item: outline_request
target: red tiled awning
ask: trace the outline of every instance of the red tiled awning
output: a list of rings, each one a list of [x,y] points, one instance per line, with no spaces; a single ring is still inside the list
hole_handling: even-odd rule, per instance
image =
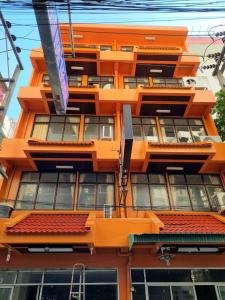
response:
[[[7,233],[31,233],[29,234],[38,233],[85,233],[90,229],[85,226],[88,216],[88,214],[32,214],[27,217],[12,227],[7,229]]]
[[[225,234],[225,223],[222,222],[210,215],[195,215],[173,214],[175,215],[169,214],[157,214],[157,217],[163,222],[165,226],[161,231],[160,233],[165,234],[182,234],[184,233],[189,234],[187,233],[196,234]]]

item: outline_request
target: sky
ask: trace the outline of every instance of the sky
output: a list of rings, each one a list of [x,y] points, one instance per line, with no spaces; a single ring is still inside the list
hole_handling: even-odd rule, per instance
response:
[[[72,21],[75,23],[104,23],[144,25],[187,26],[191,35],[207,35],[208,29],[213,26],[225,24],[225,12],[205,12],[175,13],[146,12],[106,11],[93,11],[92,9],[91,13],[88,11],[73,11],[72,16]],[[23,64],[24,69],[21,73],[11,102],[7,114],[10,118],[18,118],[20,107],[17,98],[18,91],[21,86],[27,86],[29,83],[29,79],[31,74],[32,68],[29,57],[30,51],[33,48],[40,47],[40,40],[35,18],[33,11],[31,9],[27,10],[23,10],[3,9],[3,13],[6,20],[10,21],[13,25],[10,29],[11,34],[14,34],[17,38],[15,45],[21,48],[20,58]],[[7,77],[7,58],[5,53],[1,53],[5,50],[5,40],[1,40],[4,36],[0,26],[0,72]],[[10,52],[10,75],[12,75],[16,62],[15,58],[12,52]],[[60,22],[68,22],[68,15],[62,12],[58,12],[58,17]]]

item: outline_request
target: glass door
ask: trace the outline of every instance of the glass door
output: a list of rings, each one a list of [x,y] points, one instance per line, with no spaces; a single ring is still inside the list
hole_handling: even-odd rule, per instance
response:
[[[195,288],[196,293],[197,297],[197,300],[204,300],[206,299],[215,300],[219,299],[217,297],[215,286],[211,285],[196,285]]]
[[[157,299],[164,300],[172,300],[171,298],[171,294],[170,287],[168,286],[149,286],[148,289],[148,299],[155,300],[159,300]]]
[[[13,288],[11,287],[0,287],[0,299],[9,300],[11,300],[12,294],[12,292]]]

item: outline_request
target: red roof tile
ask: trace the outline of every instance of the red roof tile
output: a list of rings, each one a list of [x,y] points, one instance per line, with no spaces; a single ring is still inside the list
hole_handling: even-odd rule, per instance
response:
[[[85,225],[88,215],[89,214],[32,214],[27,217],[12,227],[7,229],[7,233],[32,233],[30,234],[37,233],[86,233],[89,229]]]
[[[213,217],[209,215],[190,215],[178,214],[180,215],[174,214],[175,215],[169,214],[157,214],[157,217],[163,222],[165,226],[163,230],[161,230],[161,233],[166,234],[172,234],[170,233],[178,234],[186,233],[195,234],[193,233],[200,234],[225,234],[225,223],[224,223]]]

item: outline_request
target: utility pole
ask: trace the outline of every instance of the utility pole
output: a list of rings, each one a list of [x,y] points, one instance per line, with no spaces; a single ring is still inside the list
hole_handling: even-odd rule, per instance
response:
[[[16,58],[19,66],[20,70],[23,70],[23,66],[17,51],[17,49],[15,45],[11,35],[8,28],[7,24],[1,11],[0,9],[0,19],[4,28],[6,34],[10,43]]]
[[[213,76],[217,76],[217,77],[222,88],[223,90],[225,87],[225,79],[223,75],[223,73],[225,69],[225,64],[224,60],[225,54],[225,38],[222,39],[224,45],[223,46],[221,53],[217,62],[214,70],[212,74]],[[221,63],[223,63],[221,68],[220,69]]]

